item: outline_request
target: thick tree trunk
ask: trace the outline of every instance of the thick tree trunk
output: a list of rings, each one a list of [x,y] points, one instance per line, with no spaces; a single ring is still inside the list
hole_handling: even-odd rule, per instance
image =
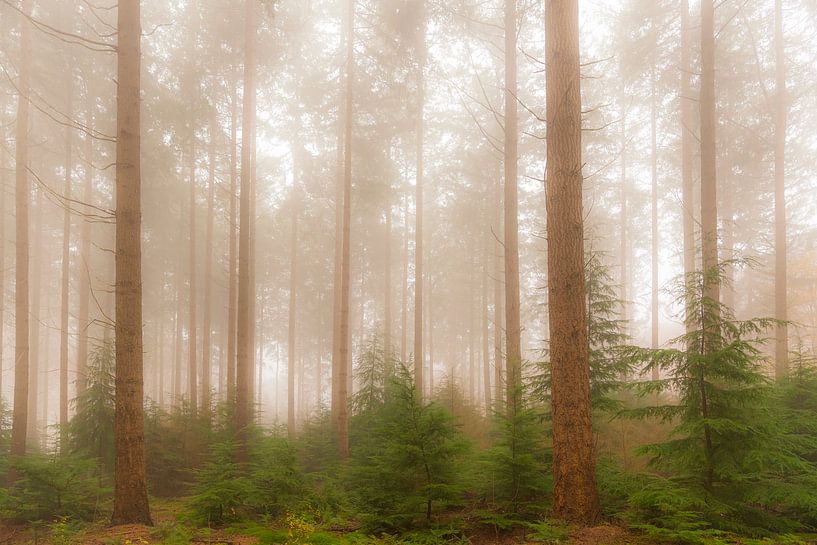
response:
[[[189,244],[188,277],[189,286],[188,297],[188,400],[191,412],[196,413],[198,408],[197,338],[197,289],[196,236],[196,162],[194,145],[191,141],[189,160],[189,205],[188,209],[189,231]],[[191,138],[195,137],[191,133]]]
[[[416,139],[416,150],[415,225],[415,282],[414,297],[415,301],[414,318],[414,364],[416,393],[419,399],[423,399],[424,393],[424,379],[423,375],[424,357],[423,332],[423,197],[424,171],[424,134],[425,80],[426,47],[425,40],[425,0],[419,0],[419,9],[421,13],[420,37],[417,52],[417,86]]]
[[[29,27],[26,16],[30,11],[30,1],[24,0],[22,7],[20,38],[21,53],[18,86],[19,90],[16,121],[15,150],[15,228],[16,235],[15,290],[15,354],[14,377],[14,398],[10,455],[15,456],[22,456],[26,453],[27,439],[27,416],[29,397],[29,318],[29,212],[30,184],[28,174],[29,74],[29,50],[30,46]],[[15,476],[13,472],[9,475],[9,480],[14,480]]]
[[[701,148],[701,197],[702,267],[707,279],[705,283],[704,296],[714,303],[720,302],[720,283],[718,279],[708,277],[718,265],[717,191],[716,174],[716,133],[715,71],[714,0],[701,0],[701,38],[702,66],[700,108],[701,126],[700,132]]]
[[[152,523],[148,502],[145,473],[143,389],[141,234],[140,113],[140,49],[141,32],[139,0],[119,0],[118,8],[116,190],[116,243],[115,266],[116,271],[115,294],[116,313],[115,446],[116,456],[112,524]]]
[[[255,137],[255,41],[254,0],[245,0],[244,97],[243,103],[240,196],[237,331],[236,390],[235,425],[239,444],[238,458],[240,462],[246,462],[248,458],[247,447],[247,429],[249,421],[251,393],[250,388],[251,361],[253,356],[250,333],[251,324],[250,305],[251,290],[250,257],[250,224],[252,219],[250,214],[252,175],[252,148]]]
[[[788,334],[786,322],[788,318],[787,299],[787,224],[785,194],[785,154],[788,108],[788,99],[786,86],[785,48],[783,31],[782,0],[775,0],[775,36],[774,41],[776,77],[775,140],[774,162],[775,184],[775,318],[783,322],[777,326],[775,348],[775,378],[782,378],[788,374]]]
[[[546,4],[547,120],[547,199],[548,277],[552,394],[554,496],[554,513],[557,517],[584,524],[594,523],[601,514],[596,480],[590,394],[583,237],[582,189],[581,110],[578,14],[578,0],[551,0]]]
[[[519,286],[520,280],[518,242],[518,191],[517,187],[518,167],[517,44],[517,11],[516,0],[505,0],[505,63],[504,174],[504,247],[505,269],[505,313],[506,335],[506,396],[508,415],[514,415],[519,401],[521,378],[521,334]]]

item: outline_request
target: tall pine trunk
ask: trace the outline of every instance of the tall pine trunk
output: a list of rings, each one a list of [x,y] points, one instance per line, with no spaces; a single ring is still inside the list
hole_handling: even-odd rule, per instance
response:
[[[683,230],[683,251],[684,273],[689,274],[696,270],[695,223],[694,188],[693,175],[693,135],[692,131],[693,115],[693,101],[691,85],[692,68],[690,56],[690,28],[688,0],[681,0],[681,105],[681,124],[682,136],[681,143]],[[690,314],[688,308],[685,313]]]
[[[115,442],[115,457],[113,524],[152,523],[148,502],[145,471],[144,430],[141,241],[140,98],[140,65],[141,47],[140,0],[119,0],[118,8],[116,190],[116,212],[115,297],[116,313]]]
[[[240,198],[237,329],[236,390],[235,425],[239,443],[238,460],[245,463],[248,459],[247,444],[247,429],[249,422],[251,393],[250,386],[251,361],[253,357],[250,330],[251,326],[250,303],[251,292],[250,255],[250,229],[251,217],[250,213],[252,176],[252,149],[255,136],[255,41],[254,0],[245,0],[244,55],[244,95],[243,100]]]
[[[77,358],[76,391],[78,397],[87,389],[87,371],[90,319],[91,273],[93,269],[91,262],[91,223],[88,218],[82,218],[80,229],[80,244],[79,248],[80,260],[77,321],[78,334],[77,339]],[[93,184],[94,178],[93,167],[94,149],[93,140],[90,135],[85,135],[85,176],[82,202],[87,205],[91,205],[93,198]],[[89,93],[86,98],[87,102],[86,125],[90,133],[94,124],[93,113],[95,105],[93,97]]]
[[[417,48],[417,105],[415,130],[416,142],[415,231],[415,284],[414,297],[415,301],[414,316],[414,351],[413,349],[416,394],[420,400],[424,397],[424,379],[423,375],[424,359],[423,328],[423,196],[424,170],[424,140],[425,74],[426,52],[425,35],[425,0],[418,0],[421,21],[419,38]]]
[[[15,143],[15,230],[16,234],[15,291],[15,354],[14,377],[14,398],[10,455],[15,456],[23,456],[26,451],[28,432],[27,426],[29,394],[29,235],[29,203],[30,185],[28,173],[29,75],[29,58],[30,40],[27,16],[30,12],[30,1],[24,0],[20,20],[20,41],[21,55],[19,67],[18,96]],[[10,480],[14,480],[13,471],[10,475]]]
[[[237,81],[233,81],[231,112],[230,169],[229,216],[229,235],[228,292],[228,322],[227,327],[226,398],[230,401],[234,400],[236,379],[236,347],[237,325],[237,200],[238,185],[237,164],[237,136],[238,112]]]
[[[59,421],[61,432],[61,449],[62,445],[62,433],[68,421],[68,387],[69,343],[69,302],[70,268],[71,221],[72,167],[72,147],[71,128],[66,127],[65,134],[65,162],[64,193],[65,203],[63,209],[63,237],[61,265],[61,299],[60,322],[60,356],[59,379]],[[68,97],[67,101],[69,118],[71,115],[72,89],[73,83],[73,70],[69,67]]]
[[[505,105],[504,132],[504,242],[505,288],[506,362],[506,397],[508,416],[515,415],[519,400],[521,381],[521,331],[519,286],[520,282],[518,240],[518,115],[517,96],[518,92],[517,73],[517,11],[516,0],[505,0],[505,87],[504,91]]]
[[[194,143],[191,141],[189,155],[189,221],[189,243],[188,276],[189,288],[188,297],[188,400],[191,412],[196,413],[198,406],[197,393],[198,389],[197,356],[197,287],[196,278],[197,274],[196,249],[196,163]],[[195,138],[191,132],[191,139]]]
[[[701,0],[701,40],[702,62],[700,109],[701,173],[701,214],[702,246],[702,269],[707,276],[715,270],[718,265],[717,189],[716,176],[716,115],[715,92],[715,55],[714,0]],[[716,279],[711,279],[705,282],[704,296],[714,303],[720,302],[720,282]]]
[[[287,419],[287,427],[290,438],[294,436],[296,423],[295,406],[295,381],[296,347],[297,296],[298,268],[298,228],[299,212],[298,208],[300,204],[298,197],[298,166],[296,162],[294,172],[294,183],[292,191],[291,206],[290,271],[289,302],[288,315],[288,333],[287,354],[288,358]]]
[[[584,524],[591,524],[599,518],[600,509],[595,470],[595,457],[591,413],[583,237],[581,107],[578,12],[578,0],[550,0],[546,5],[547,171],[548,287],[549,299],[554,489],[554,512],[557,517]]]
[[[785,194],[785,154],[788,108],[788,99],[786,87],[785,50],[783,30],[783,19],[782,0],[775,0],[775,36],[774,40],[776,85],[774,170],[775,182],[775,239],[775,318],[782,322],[777,326],[775,348],[775,378],[785,377],[788,372],[788,334],[786,322],[788,318],[787,298],[787,224]]]
[[[216,150],[216,143],[215,139],[218,128],[217,120],[214,115],[211,121],[211,132],[208,153],[209,171],[208,178],[207,211],[205,239],[204,301],[202,337],[201,407],[209,422],[212,405],[211,398],[212,358],[212,272],[213,250],[213,237],[215,206]]]
[[[651,313],[651,348],[658,348],[659,342],[659,278],[658,271],[659,267],[658,256],[659,233],[658,228],[658,175],[657,122],[657,102],[655,64],[651,65],[650,80],[650,123],[651,145]],[[660,379],[658,366],[653,366],[651,374],[652,381]]]

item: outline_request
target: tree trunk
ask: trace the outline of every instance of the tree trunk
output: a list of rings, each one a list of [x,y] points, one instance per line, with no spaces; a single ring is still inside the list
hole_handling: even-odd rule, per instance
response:
[[[337,382],[337,427],[338,447],[340,458],[345,461],[349,454],[348,419],[347,397],[348,393],[348,370],[350,362],[350,335],[349,312],[351,288],[350,237],[352,175],[352,123],[353,107],[355,0],[347,0],[347,32],[346,41],[347,53],[344,130],[344,161],[342,230],[340,318],[339,343],[339,356],[336,374]]]
[[[408,215],[408,199],[404,197],[403,206],[403,251],[402,262],[403,266],[402,277],[401,300],[401,338],[400,359],[401,363],[407,364],[408,319],[408,288],[409,240]]]
[[[77,397],[86,391],[89,335],[89,329],[92,323],[89,317],[89,311],[91,291],[91,272],[93,268],[91,264],[91,223],[87,218],[83,218],[80,228],[80,249],[81,269],[79,275],[79,283],[77,325],[78,329],[77,350],[77,366],[76,387]],[[93,167],[94,151],[93,140],[90,135],[85,135],[85,142],[85,181],[83,193],[83,203],[91,206],[93,198]],[[93,116],[94,104],[94,98],[89,93],[87,97],[88,105],[86,124],[90,132],[94,124]]]
[[[35,218],[34,232],[33,236],[35,245],[32,258],[33,270],[31,274],[31,303],[29,311],[31,317],[29,321],[30,363],[28,410],[28,427],[29,440],[33,443],[37,443],[40,438],[40,432],[38,424],[40,379],[41,370],[40,365],[40,350],[41,346],[40,337],[42,264],[43,256],[43,210],[45,206],[45,198],[41,189],[36,188],[34,205]]]
[[[659,347],[659,305],[658,246],[659,242],[658,221],[658,181],[657,116],[657,100],[655,74],[655,63],[651,67],[651,76],[650,81],[651,89],[650,112],[651,142],[651,277],[651,346],[654,350]],[[658,380],[660,376],[658,366],[653,366],[651,374],[652,381]]]
[[[235,398],[236,370],[237,300],[237,207],[238,177],[237,172],[237,135],[238,113],[237,83],[234,79],[232,94],[230,156],[229,231],[228,297],[227,356],[227,377],[226,381],[227,399],[231,401]]]
[[[27,438],[27,412],[29,393],[29,229],[29,200],[30,188],[28,172],[29,76],[29,53],[30,43],[28,23],[26,17],[30,12],[30,2],[24,0],[22,6],[20,38],[21,53],[18,85],[19,89],[16,122],[15,149],[15,226],[16,237],[15,248],[16,253],[15,272],[15,354],[14,377],[14,398],[10,455],[15,456],[22,456],[26,454]],[[10,481],[15,480],[13,469],[9,476]]]
[[[66,126],[65,135],[65,167],[64,190],[65,204],[63,208],[63,237],[61,271],[61,301],[60,324],[60,358],[59,381],[59,412],[60,436],[60,447],[62,452],[62,435],[68,420],[68,367],[69,337],[69,302],[70,268],[71,222],[70,202],[72,190],[72,147],[71,128]],[[68,116],[71,117],[73,71],[69,66],[68,99]]]
[[[782,378],[788,374],[788,334],[786,322],[788,318],[787,303],[787,226],[785,194],[785,154],[788,108],[788,99],[786,87],[785,46],[784,42],[782,12],[782,0],[775,0],[775,36],[774,41],[775,55],[776,89],[774,170],[775,176],[775,318],[784,322],[777,326],[775,348],[775,378]]]
[[[239,445],[238,458],[240,462],[248,461],[247,440],[251,394],[250,385],[251,360],[253,356],[250,334],[250,279],[250,215],[252,172],[252,142],[255,138],[255,41],[254,0],[245,0],[244,57],[244,86],[242,143],[241,156],[240,203],[237,325],[236,395],[235,424]]]
[[[497,229],[493,233],[496,238],[494,245],[494,366],[494,397],[495,409],[499,412],[504,399],[503,376],[503,326],[504,320],[503,291],[503,247],[498,228],[501,222],[502,208],[502,188],[499,177],[497,174],[495,188],[495,212],[494,225]]]
[[[701,126],[700,130],[701,150],[701,218],[702,240],[702,267],[707,278],[704,288],[704,296],[714,304],[720,302],[720,283],[718,279],[709,277],[718,265],[717,195],[716,172],[716,134],[715,70],[714,0],[701,0],[701,38],[702,66],[700,108]]]
[[[630,311],[629,294],[629,252],[628,233],[629,229],[628,202],[627,143],[626,131],[627,113],[625,106],[622,110],[620,130],[621,159],[620,166],[620,200],[621,204],[620,225],[620,241],[621,293],[622,318],[629,334],[630,329],[629,318]]]
[[[143,387],[141,235],[140,112],[140,46],[141,32],[139,0],[119,0],[118,8],[116,188],[116,208],[115,301],[116,307],[115,448],[116,456],[112,524],[152,523],[148,502],[145,473]]]
[[[416,213],[415,242],[415,285],[414,296],[415,300],[414,319],[414,353],[415,387],[418,398],[422,401],[424,393],[423,367],[424,363],[423,326],[423,208],[424,146],[425,66],[426,61],[425,26],[425,0],[419,0],[419,9],[421,13],[420,37],[417,54],[417,100],[416,123],[416,177],[415,200]]]
[[[694,184],[693,179],[693,135],[692,131],[693,115],[693,100],[691,86],[692,67],[690,57],[690,28],[688,0],[681,0],[681,114],[682,136],[681,140],[683,228],[683,247],[684,271],[686,275],[693,273],[696,269]],[[685,315],[689,316],[690,311],[687,307]]]
[[[215,138],[218,128],[217,122],[214,114],[211,124],[211,130],[209,146],[209,163],[207,220],[205,238],[205,253],[203,326],[202,330],[203,340],[202,353],[201,406],[209,422],[211,412],[212,342],[212,274],[213,248],[213,235],[215,207],[216,148]]]
[[[578,9],[578,0],[552,0],[546,4],[546,13],[547,169],[548,280],[551,360],[554,491],[554,513],[557,517],[584,524],[593,524],[601,514],[596,480],[590,393],[583,240],[582,185],[581,112]]]
[[[197,291],[196,278],[197,274],[196,251],[196,160],[194,144],[191,141],[189,160],[189,236],[188,280],[189,284],[188,299],[188,399],[190,410],[195,414],[198,408],[197,392],[198,388],[197,363]],[[196,138],[191,134],[191,139]]]
[[[175,274],[175,296],[176,300],[175,321],[174,354],[174,359],[172,387],[172,405],[174,409],[178,408],[181,399],[182,391],[182,363],[183,341],[183,325],[182,321],[183,305],[183,296],[182,298],[183,285],[182,264],[177,262]],[[180,220],[179,225],[180,233],[183,226],[182,217],[183,209],[180,205]]]
[[[287,427],[290,438],[295,436],[295,395],[296,331],[297,309],[298,255],[298,229],[300,201],[298,197],[298,167],[297,162],[294,169],[294,183],[292,191],[291,210],[290,268],[288,335],[287,351],[288,355],[288,400]]]
[[[518,243],[518,192],[517,188],[518,166],[518,118],[517,95],[518,91],[517,74],[517,11],[516,0],[505,0],[505,79],[504,158],[504,240],[505,286],[506,360],[506,396],[508,415],[515,415],[521,383],[521,334],[519,285],[520,281]]]
[[[391,187],[387,187],[387,202],[385,214],[385,245],[384,268],[384,335],[383,339],[384,353],[384,358],[388,365],[391,365],[392,353],[392,288],[391,284],[392,276],[392,217],[391,194]]]
[[[481,303],[482,309],[482,333],[481,337],[482,341],[483,392],[486,414],[486,416],[490,416],[492,409],[491,384],[490,353],[489,324],[489,297],[488,258],[489,254],[486,247],[484,254],[484,260],[482,266],[482,298]]]

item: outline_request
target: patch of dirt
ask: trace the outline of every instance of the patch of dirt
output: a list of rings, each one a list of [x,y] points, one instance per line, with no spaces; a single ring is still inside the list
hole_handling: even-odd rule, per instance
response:
[[[633,535],[621,527],[610,525],[601,525],[599,526],[584,528],[578,530],[571,534],[570,541],[570,545],[623,545],[633,543]]]

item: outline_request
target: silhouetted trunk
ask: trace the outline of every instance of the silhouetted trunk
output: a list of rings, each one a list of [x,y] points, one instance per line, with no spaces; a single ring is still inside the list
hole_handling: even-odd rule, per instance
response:
[[[488,258],[489,254],[486,248],[484,255],[484,260],[482,264],[481,308],[482,320],[482,330],[481,334],[482,346],[483,394],[486,412],[486,416],[490,416],[492,408],[491,385],[490,353],[489,322],[489,299]]]
[[[783,31],[782,8],[782,0],[775,0],[775,36],[774,40],[776,81],[775,138],[774,165],[775,182],[775,318],[784,322],[777,326],[775,348],[775,376],[780,379],[788,374],[788,334],[786,322],[788,318],[787,303],[787,224],[785,194],[785,154],[788,107],[788,99],[786,86],[785,48]]]
[[[418,0],[421,20],[420,33],[417,49],[417,83],[416,140],[416,150],[415,225],[415,284],[414,297],[415,301],[414,318],[414,357],[415,383],[416,393],[419,399],[423,399],[424,391],[423,369],[424,363],[423,327],[423,193],[424,171],[424,141],[425,67],[426,58],[425,29],[425,0]]]
[[[196,251],[196,164],[194,144],[191,143],[189,155],[189,218],[189,245],[188,278],[189,285],[188,298],[188,400],[191,412],[196,413],[198,406],[197,392],[198,388],[197,357],[197,293],[196,278],[197,274]]]
[[[516,0],[505,0],[505,64],[504,171],[504,238],[505,294],[506,358],[506,396],[508,415],[514,415],[516,410],[521,382],[521,337],[519,279],[518,227],[518,192],[517,187],[518,163],[517,51],[517,11]]]
[[[351,288],[350,237],[352,176],[352,127],[354,72],[354,46],[355,0],[347,0],[347,34],[346,38],[347,56],[344,125],[344,161],[342,230],[340,323],[339,338],[339,354],[337,374],[337,421],[338,449],[341,460],[347,460],[349,453],[347,396],[348,392],[348,370],[350,363],[350,333],[349,312]]]
[[[701,152],[701,211],[702,265],[704,273],[708,276],[718,265],[717,195],[716,172],[716,134],[715,68],[714,0],[701,0],[701,40],[702,62],[700,108],[701,125],[700,130]],[[720,302],[720,282],[716,279],[708,279],[705,284],[704,296],[714,303]]]
[[[550,327],[554,492],[553,509],[556,517],[584,524],[591,524],[599,518],[600,508],[596,481],[590,393],[583,239],[581,109],[578,15],[578,0],[550,0],[546,5],[547,171],[548,298]]]
[[[183,306],[183,285],[182,264],[177,262],[175,274],[175,297],[176,301],[175,318],[174,359],[172,387],[172,405],[174,409],[178,408],[181,400],[182,390],[182,364],[183,342],[183,324],[182,320]],[[179,233],[183,228],[183,207],[180,206],[180,212]]]
[[[29,205],[30,187],[28,173],[29,76],[29,53],[30,43],[28,23],[26,16],[30,11],[30,1],[24,0],[22,4],[20,39],[21,56],[20,57],[18,87],[19,91],[16,120],[15,149],[15,248],[16,255],[15,268],[15,354],[14,377],[14,398],[10,455],[15,456],[22,456],[26,453],[27,439],[27,418],[29,391]],[[13,470],[9,475],[10,482],[16,478]]]
[[[148,502],[145,473],[143,388],[141,237],[140,110],[140,46],[141,32],[139,0],[119,0],[118,7],[116,189],[116,208],[115,301],[116,309],[115,448],[116,456],[112,524],[152,523]]]
[[[71,128],[66,127],[65,134],[65,163],[64,194],[65,200],[63,208],[63,238],[61,264],[61,301],[60,324],[60,357],[59,380],[59,402],[60,448],[63,448],[62,439],[63,431],[68,421],[68,371],[69,331],[69,301],[70,267],[71,221],[72,167],[73,169]],[[73,84],[73,71],[69,66],[68,99],[68,116],[71,117],[71,105],[72,97],[71,88]]]
[[[33,270],[31,274],[31,297],[29,329],[30,355],[29,393],[28,404],[28,429],[29,441],[33,444],[38,442],[40,438],[40,432],[38,424],[38,417],[40,401],[40,350],[41,346],[40,337],[42,263],[43,257],[43,211],[45,204],[45,198],[40,188],[35,188],[34,213],[35,213],[33,238],[34,244],[32,259]]]
[[[385,217],[384,282],[384,334],[383,341],[385,362],[391,366],[392,346],[392,288],[391,284],[392,268],[392,217],[391,194],[391,186],[387,187],[387,201]]]
[[[628,235],[629,229],[628,202],[627,139],[626,135],[627,125],[627,114],[626,107],[623,107],[620,125],[620,203],[621,207],[620,220],[620,245],[621,295],[622,319],[626,322],[625,326],[629,332],[630,328],[629,319],[630,304],[628,300],[629,294],[629,248]]]
[[[251,296],[250,281],[250,224],[252,219],[250,214],[252,175],[252,143],[255,137],[255,43],[254,0],[245,0],[244,57],[244,87],[242,143],[241,156],[240,203],[237,326],[236,394],[235,425],[239,444],[238,459],[242,462],[247,462],[247,428],[249,420],[251,394],[250,385],[251,361],[253,357],[250,334],[251,320],[249,300]]]
[[[408,321],[408,277],[409,255],[409,239],[408,216],[408,199],[404,197],[403,206],[403,216],[404,220],[403,227],[403,251],[402,262],[403,266],[402,277],[401,300],[401,337],[400,360],[402,363],[407,364]]]

